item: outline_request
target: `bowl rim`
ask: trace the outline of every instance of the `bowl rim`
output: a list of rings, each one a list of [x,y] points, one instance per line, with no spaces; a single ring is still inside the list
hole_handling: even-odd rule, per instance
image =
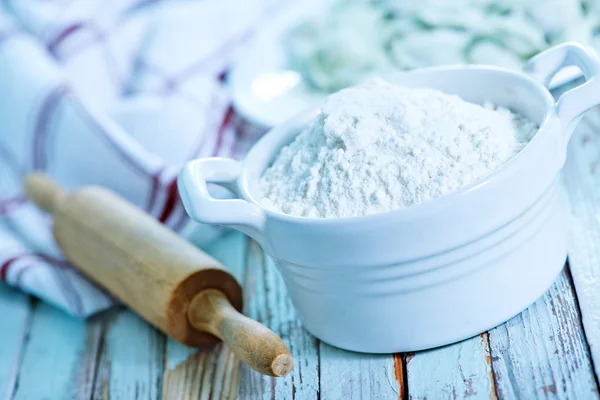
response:
[[[401,71],[381,77],[393,83],[393,77],[426,73],[446,72],[463,70],[468,71],[487,71],[506,75],[526,82],[537,88],[545,102],[546,111],[538,128],[530,141],[514,156],[493,172],[460,189],[439,197],[407,207],[393,210],[358,216],[334,217],[307,217],[288,214],[266,207],[251,193],[247,165],[257,158],[267,158],[271,161],[281,146],[268,153],[262,151],[262,148],[275,138],[287,137],[291,138],[297,135],[299,129],[320,112],[322,101],[317,105],[303,111],[284,123],[269,130],[254,144],[242,162],[242,170],[238,180],[238,187],[240,195],[246,200],[259,207],[268,217],[291,223],[301,224],[330,225],[363,224],[367,222],[374,223],[383,223],[392,219],[396,221],[418,218],[420,216],[437,212],[473,192],[481,189],[506,172],[518,168],[526,154],[530,152],[530,148],[540,141],[540,133],[546,130],[553,121],[555,100],[549,90],[531,76],[523,72],[501,67],[482,65],[451,65],[421,68],[409,71]]]

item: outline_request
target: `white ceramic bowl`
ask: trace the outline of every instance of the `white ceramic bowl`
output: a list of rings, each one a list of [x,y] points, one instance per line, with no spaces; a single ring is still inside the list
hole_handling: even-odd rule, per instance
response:
[[[389,81],[411,87],[428,87],[458,95],[465,100],[477,103],[488,101],[521,113],[540,125],[539,131],[523,151],[494,173],[455,193],[401,210],[359,217],[332,219],[307,218],[286,215],[264,208],[257,197],[259,178],[283,145],[290,142],[319,110],[310,111],[272,130],[256,144],[242,163],[227,159],[216,158],[192,161],[181,171],[179,185],[186,209],[194,221],[231,226],[252,236],[275,261],[287,285],[289,293],[306,329],[325,342],[350,350],[379,353],[420,350],[458,341],[494,327],[521,311],[547,290],[563,266],[567,253],[559,192],[559,173],[564,163],[567,142],[582,113],[600,102],[600,63],[594,55],[578,44],[568,43],[545,51],[532,59],[523,73],[492,67],[448,67],[417,70],[389,77]],[[555,103],[546,86],[558,70],[570,64],[579,65],[588,81],[566,93]],[[219,200],[209,197],[206,182],[218,183],[235,191],[241,199]]]

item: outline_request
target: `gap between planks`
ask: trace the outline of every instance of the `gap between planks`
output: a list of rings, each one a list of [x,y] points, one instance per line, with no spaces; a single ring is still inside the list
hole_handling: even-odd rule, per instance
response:
[[[497,388],[500,397],[509,399],[530,398],[554,398],[558,399],[581,398],[598,398],[598,391],[584,334],[575,300],[575,294],[567,276],[567,271],[563,271],[549,290],[532,305],[523,312],[506,323],[490,331],[490,344]]]
[[[461,397],[483,398],[494,394],[496,384],[505,398],[511,398],[511,393],[561,395],[560,386],[551,386],[565,377],[568,394],[578,393],[572,390],[589,388],[588,394],[597,394],[577,313],[572,310],[577,306],[567,276],[562,276],[548,293],[525,313],[484,335],[446,347],[404,356],[379,356],[345,352],[322,343],[303,330],[288,298],[281,278],[271,262],[254,242],[249,242],[242,263],[247,265],[244,281],[247,300],[246,312],[264,322],[284,337],[295,357],[297,368],[289,377],[279,379],[262,377],[245,367],[241,369],[240,398],[291,398],[302,399],[367,398],[375,396],[382,398],[402,397],[425,398],[425,394],[448,393]],[[110,313],[88,325],[85,349],[96,357],[90,357],[80,376],[93,387],[93,396],[85,385],[79,385],[81,398],[137,398],[159,398],[162,367],[166,365],[165,384],[175,382],[169,366],[169,357],[179,351],[177,347],[167,350],[160,344],[162,335],[127,311],[121,310]],[[234,365],[239,365],[222,347],[208,352],[194,353],[183,373],[174,375],[182,378],[175,386],[179,392],[164,390],[163,394],[181,393],[193,398],[195,394],[205,394],[207,398],[234,398],[236,390],[222,390],[235,387],[238,376]],[[32,318],[36,332],[45,327],[37,318],[58,319],[65,323],[57,311],[42,305]],[[141,337],[148,355],[135,352],[115,363],[115,349],[125,352],[127,347],[135,347]],[[544,364],[558,366],[558,372],[549,375],[537,366]],[[154,365],[131,374],[132,359],[143,366]],[[24,360],[29,367],[35,360],[24,345]],[[573,355],[580,363],[563,364]],[[530,378],[527,371],[533,368],[541,370]],[[496,382],[489,377],[497,366]],[[40,378],[35,375],[27,375],[28,382]],[[525,357],[524,350],[531,350],[534,356]],[[519,338],[535,338],[519,344]],[[79,325],[71,321],[75,333]],[[212,392],[200,389],[214,386]],[[539,329],[550,321],[550,328]],[[158,355],[167,352],[163,361]],[[489,382],[489,393],[487,387],[480,382]],[[228,366],[220,369],[214,365]]]
[[[563,180],[569,200],[570,212],[568,217],[569,261],[571,268],[572,281],[577,293],[578,304],[586,337],[593,363],[597,385],[600,374],[600,301],[600,257],[598,251],[600,247],[600,210],[597,205],[600,194],[600,140],[600,110],[595,108],[584,115],[569,144],[567,161],[564,168]]]
[[[249,241],[247,256],[247,264],[244,285],[246,300],[246,314],[265,324],[279,334],[289,347],[295,362],[295,367],[291,374],[282,378],[261,377],[242,364],[240,388],[240,399],[317,399],[328,400],[335,399],[406,398],[403,356],[363,354],[350,352],[335,348],[320,341],[304,330],[288,295],[283,279],[270,258],[263,253],[259,245],[253,241]]]
[[[2,324],[5,325],[0,331],[2,338],[2,345],[5,350],[0,355],[0,393],[4,393],[6,400],[13,400],[16,395],[19,384],[19,376],[26,348],[30,337],[33,315],[37,302],[34,298],[23,294],[12,288],[0,283],[0,315],[3,315]]]
[[[404,356],[397,355],[391,359],[392,378],[397,382],[396,395],[417,399],[446,393],[455,398],[487,398],[491,397],[516,398],[521,394],[542,397],[564,398],[580,394],[597,397],[597,387],[587,346],[578,317],[578,305],[567,273],[563,273],[551,290],[522,314],[488,333],[446,347]],[[283,282],[255,243],[250,242],[248,249],[248,264],[244,281],[247,300],[247,313],[265,323],[282,335],[290,347],[296,360],[303,368],[287,378],[279,379],[260,377],[242,366],[241,398],[334,398],[339,395],[349,398],[359,398],[372,393],[384,397],[372,377],[363,375],[362,370],[372,362],[385,366],[390,360],[384,357],[377,361],[330,347],[313,338],[297,325],[297,318],[285,293]],[[371,386],[367,390],[362,386],[363,380]],[[256,278],[255,274],[262,274],[262,280]],[[465,364],[460,361],[471,357]],[[389,378],[389,373],[379,376]],[[582,313],[586,313],[585,304]]]
[[[83,357],[83,367],[79,377],[78,399],[163,399],[207,399],[236,398],[239,376],[239,363],[228,349],[222,345],[206,349],[193,349],[180,344],[166,337],[128,310],[122,309],[107,312],[91,320],[88,325],[86,351]],[[245,239],[234,234],[225,237],[207,249],[208,253],[222,262],[239,278],[239,269],[243,264],[243,251],[239,253],[240,247],[245,247]]]
[[[229,349],[224,345],[220,344],[212,348],[199,350],[189,348],[168,338],[166,351],[163,384],[163,399],[234,399],[238,397],[240,370],[240,363]],[[209,254],[224,264],[233,275],[241,282],[246,266],[247,239],[243,234],[233,231],[205,250]]]
[[[459,399],[469,398],[476,399],[493,399],[497,398],[496,388],[493,376],[492,356],[490,352],[489,338],[487,332],[471,338],[443,347],[407,354],[406,359],[406,378],[408,399],[434,399],[438,398]]]
[[[570,374],[566,385],[575,388],[575,384],[590,383],[590,364],[585,362],[586,354],[577,315],[573,313],[575,300],[565,274],[547,294],[526,312],[491,332],[450,346],[405,356],[377,356],[346,352],[321,343],[302,329],[285,292],[282,280],[269,259],[264,257],[258,246],[252,242],[248,246],[247,265],[256,267],[254,271],[248,270],[245,277],[248,311],[257,315],[285,338],[300,366],[289,378],[276,379],[263,377],[245,368],[246,379],[241,379],[240,398],[258,398],[244,395],[254,388],[264,398],[367,398],[375,396],[386,398],[402,396],[416,399],[441,393],[449,393],[458,397],[483,398],[484,391],[477,390],[477,383],[485,382],[483,374],[474,373],[472,365],[480,365],[478,354],[483,350],[484,371],[490,384],[490,394],[494,393],[494,380],[489,380],[493,365],[512,371],[513,376],[497,374],[497,383],[505,398],[511,398],[511,393],[550,394],[560,398],[561,393],[553,383],[560,380],[561,374]],[[89,369],[84,368],[82,374],[92,376],[93,398],[120,398],[158,398],[159,389],[149,391],[149,383],[159,379],[161,365],[150,370],[150,374],[139,374],[139,380],[117,372],[137,359],[135,353],[122,360],[120,368],[109,356],[111,346],[132,346],[133,342],[127,342],[127,334],[114,333],[115,320],[125,318],[125,333],[131,333],[134,326],[146,333],[130,335],[136,342],[143,336],[149,354],[165,352],[164,348],[149,345],[153,334],[163,337],[127,311],[121,310],[110,313],[88,325],[86,349],[100,355],[90,358]],[[195,398],[193,393],[205,393],[208,398],[234,398],[236,390],[217,392],[225,387],[214,385],[214,380],[229,376],[235,381],[235,369],[218,371],[219,359],[229,357],[220,349],[213,349],[212,353],[204,352],[192,356],[189,367],[178,387],[180,394]],[[523,372],[542,364],[540,360],[550,360],[547,364],[560,366],[569,355],[584,361],[567,368],[547,384],[542,372],[530,378]],[[561,316],[552,330],[540,330],[541,322],[557,314]],[[537,351],[542,350],[541,356],[526,358],[521,350],[529,348]],[[59,313],[42,304],[44,310],[34,313],[42,316]],[[528,335],[538,338],[519,347],[518,339]],[[461,365],[460,360],[474,356],[476,361]],[[82,398],[90,398],[89,391],[81,389]],[[34,320],[37,332],[45,326]],[[213,385],[218,389],[211,391],[199,390]],[[26,364],[32,365],[32,356],[28,354]],[[142,358],[141,365],[148,365],[148,358]],[[554,356],[544,349],[555,348]],[[555,332],[548,339],[543,332]],[[224,385],[231,388],[236,385],[233,381]],[[135,387],[134,391],[126,391],[125,386]],[[105,374],[112,368],[112,378]],[[587,385],[593,392],[595,385]],[[223,365],[238,363],[226,361]],[[34,374],[27,379],[37,379]],[[565,325],[564,335],[560,330]],[[520,380],[513,377],[521,374]]]
[[[407,378],[409,399],[438,398],[442,395],[447,398],[499,398],[508,399],[531,398],[545,398],[566,399],[579,397],[588,398],[598,398],[598,390],[577,306],[575,293],[568,277],[568,271],[563,271],[549,290],[527,309],[507,322],[477,337],[436,349],[416,353],[407,357]]]

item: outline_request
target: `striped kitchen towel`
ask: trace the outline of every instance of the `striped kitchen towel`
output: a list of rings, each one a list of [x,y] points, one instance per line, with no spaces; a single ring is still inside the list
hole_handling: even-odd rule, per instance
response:
[[[251,126],[232,111],[223,80],[228,64],[241,44],[272,7],[265,2],[234,0],[164,1],[122,0],[5,0],[0,7],[0,280],[41,298],[75,315],[85,317],[114,304],[114,300],[83,277],[64,259],[51,236],[51,218],[25,199],[22,183],[25,176],[33,170],[43,170],[65,187],[72,188],[85,184],[99,184],[114,190],[170,227],[197,243],[205,243],[217,234],[213,228],[196,224],[188,220],[177,194],[176,176],[183,162],[189,159],[207,156],[239,157],[263,131]]]

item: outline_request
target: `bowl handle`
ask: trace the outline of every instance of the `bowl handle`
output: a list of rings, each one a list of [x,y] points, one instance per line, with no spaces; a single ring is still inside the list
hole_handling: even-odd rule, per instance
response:
[[[600,73],[600,61],[594,51],[576,42],[566,42],[546,50],[531,58],[524,67],[525,71],[547,87],[556,73],[563,68],[569,66],[578,66],[585,78],[586,82],[569,90],[561,95],[555,104],[555,112],[565,129],[568,141],[577,123],[584,112],[600,104],[600,82],[597,78]]]
[[[237,194],[237,187],[236,182],[241,170],[241,163],[232,159],[215,157],[195,160],[185,164],[178,177],[178,188],[186,211],[195,222],[217,224],[231,226],[251,236],[258,241],[261,242],[265,221],[264,211],[256,205],[241,199],[215,199],[208,192],[207,183],[215,183],[231,190]]]

